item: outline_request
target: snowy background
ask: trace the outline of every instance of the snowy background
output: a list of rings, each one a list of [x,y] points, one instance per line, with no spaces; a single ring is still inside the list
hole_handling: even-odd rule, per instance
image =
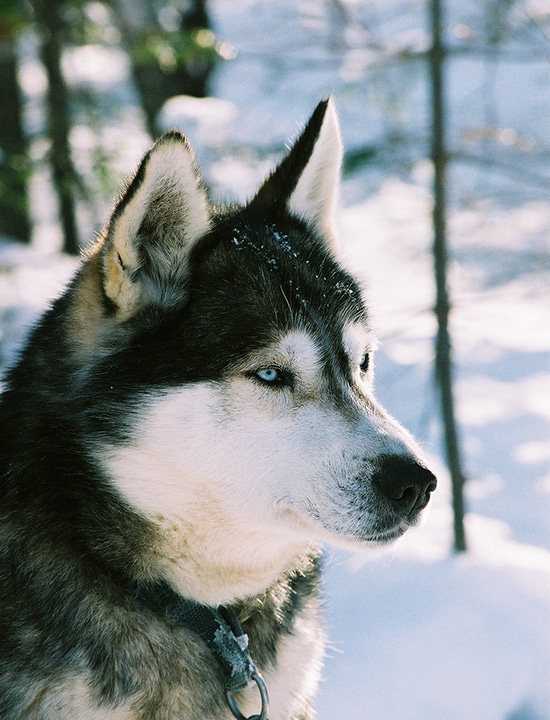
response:
[[[467,477],[467,554],[453,556],[448,477],[443,463],[437,404],[432,381],[434,292],[431,269],[430,166],[426,161],[428,128],[424,64],[372,68],[372,57],[364,47],[365,24],[343,22],[337,8],[379,14],[388,46],[426,47],[422,3],[409,2],[410,14],[388,13],[395,2],[346,3],[243,0],[212,0],[211,11],[217,35],[225,42],[228,60],[217,70],[212,98],[201,101],[178,97],[167,104],[162,122],[188,132],[215,197],[245,199],[322,97],[334,94],[347,150],[382,146],[377,162],[358,166],[344,177],[339,224],[347,264],[365,280],[382,346],[377,358],[377,394],[390,411],[421,439],[441,480],[425,523],[387,551],[350,556],[334,548],[327,551],[326,605],[330,647],[317,704],[319,720],[550,720],[550,202],[544,153],[532,154],[533,143],[550,144],[550,52],[534,53],[531,62],[493,64],[460,55],[449,64],[451,139],[495,161],[482,167],[464,158],[455,162],[450,176],[453,318],[457,402]],[[49,179],[38,161],[45,151],[38,139],[32,146],[37,165],[32,188],[36,233],[31,249],[0,241],[0,363],[11,361],[27,327],[73,272],[76,262],[55,252],[60,243]],[[129,174],[149,144],[139,116],[125,56],[113,47],[87,46],[66,52],[65,71],[73,87],[88,87],[111,107],[100,131],[78,124],[72,136],[78,169],[92,177],[98,148],[114,159],[115,174]],[[27,124],[35,133],[42,123],[43,72],[35,60],[32,38],[25,41],[21,80],[27,97]],[[92,235],[106,218],[112,196],[98,194],[94,211],[82,207],[80,221]],[[500,129],[491,140],[475,134],[490,112]],[[464,18],[450,18],[455,38],[464,35]],[[498,163],[504,153],[515,162],[516,171],[502,170]],[[460,12],[476,12],[466,2]]]

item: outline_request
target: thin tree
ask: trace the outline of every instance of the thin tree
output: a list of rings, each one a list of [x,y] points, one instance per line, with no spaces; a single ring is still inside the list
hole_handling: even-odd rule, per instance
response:
[[[68,90],[61,66],[63,18],[62,11],[63,0],[33,0],[32,4],[40,38],[40,54],[48,79],[48,88],[46,100],[47,110],[47,131],[51,142],[50,159],[54,188],[58,198],[59,211],[63,234],[63,250],[70,254],[79,254],[79,248],[76,212],[75,190],[77,183],[77,175],[72,162],[70,148],[70,119]]]
[[[446,223],[446,175],[448,156],[445,133],[446,125],[446,113],[444,75],[445,49],[442,38],[443,14],[442,0],[430,0],[430,17],[432,44],[430,53],[431,115],[432,122],[431,145],[431,158],[434,170],[433,201],[433,251],[436,294],[435,312],[437,320],[437,331],[435,353],[435,375],[440,398],[446,455],[451,478],[454,521],[454,549],[461,553],[467,549],[464,521],[464,502],[463,491],[464,481],[454,403],[453,386],[453,367],[449,319],[451,307],[447,280],[448,250]]]
[[[30,242],[31,230],[29,216],[29,202],[27,181],[29,172],[29,165],[27,151],[27,143],[23,127],[22,110],[22,98],[17,76],[18,67],[16,47],[17,33],[23,22],[23,13],[16,0],[10,0],[0,13],[0,234],[25,242]]]

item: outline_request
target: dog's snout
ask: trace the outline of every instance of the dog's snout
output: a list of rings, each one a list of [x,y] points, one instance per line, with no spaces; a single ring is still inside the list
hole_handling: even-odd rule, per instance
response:
[[[403,514],[408,515],[418,512],[426,506],[429,500],[431,492],[435,490],[437,482],[436,478],[430,470],[415,460],[398,456],[385,456],[380,462],[372,480],[374,486],[378,493],[391,502],[394,509]]]

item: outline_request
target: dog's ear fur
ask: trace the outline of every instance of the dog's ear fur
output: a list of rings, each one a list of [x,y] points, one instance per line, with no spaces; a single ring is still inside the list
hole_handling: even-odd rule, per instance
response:
[[[117,319],[126,320],[147,305],[170,306],[186,277],[189,253],[195,244],[209,229],[210,211],[207,196],[202,184],[193,153],[184,135],[177,131],[170,131],[163,135],[145,156],[133,178],[115,208],[108,227],[102,252],[102,275],[104,292],[116,309]]]
[[[278,166],[262,185],[249,205],[267,213],[272,213],[284,209],[305,222],[310,227],[334,249],[335,243],[333,225],[334,213],[338,194],[340,173],[343,155],[343,150],[338,119],[333,101],[329,98],[319,104],[301,134]]]

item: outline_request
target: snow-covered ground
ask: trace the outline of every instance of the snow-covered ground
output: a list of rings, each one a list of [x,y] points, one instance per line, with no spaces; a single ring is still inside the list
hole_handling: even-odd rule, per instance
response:
[[[326,606],[331,644],[317,705],[320,720],[550,720],[550,204],[533,185],[517,186],[494,170],[490,177],[459,166],[452,176],[455,203],[451,213],[453,320],[457,401],[467,476],[467,553],[457,557],[452,552],[449,482],[442,458],[437,402],[432,381],[434,318],[430,247],[430,170],[419,142],[407,153],[410,163],[407,173],[367,166],[345,178],[339,227],[346,261],[365,280],[382,346],[377,359],[377,392],[382,402],[422,440],[441,480],[426,522],[388,550],[353,557],[330,547],[327,552]],[[354,148],[383,138],[385,123],[412,130],[425,123],[423,80],[412,76],[400,110],[384,116],[396,77],[364,75],[370,58],[361,48],[362,25],[342,25],[337,3],[247,0],[212,0],[212,11],[218,32],[237,54],[218,71],[212,100],[175,99],[166,106],[164,122],[188,131],[215,194],[246,196],[320,98],[332,92],[340,109],[345,144]],[[0,363],[10,360],[25,328],[69,277],[75,262],[51,252],[56,236],[46,181],[38,176],[34,186],[35,211],[40,222],[34,249],[0,244]],[[94,82],[94,54],[88,47],[65,58],[74,83],[84,81],[116,96],[127,72],[124,59],[112,51],[110,60],[99,54]],[[119,167],[128,172],[148,142],[127,106],[118,125],[103,130],[105,146],[116,149]],[[517,113],[519,91],[527,98],[537,89],[537,113],[549,101],[550,65],[543,79],[537,63],[518,79],[517,68],[508,98],[498,87],[499,112],[505,125],[508,106]],[[460,100],[472,100],[483,86],[483,69],[453,67],[453,100],[459,107],[453,120],[457,128],[468,119]],[[24,73],[31,112],[35,112],[41,89],[30,61]],[[83,162],[95,140],[84,127],[74,133]],[[422,45],[424,35],[407,33],[408,42]],[[353,14],[360,5],[351,0],[343,5]],[[488,198],[487,184],[503,191]],[[407,28],[394,27],[396,43]],[[370,0],[382,13],[385,3]]]

